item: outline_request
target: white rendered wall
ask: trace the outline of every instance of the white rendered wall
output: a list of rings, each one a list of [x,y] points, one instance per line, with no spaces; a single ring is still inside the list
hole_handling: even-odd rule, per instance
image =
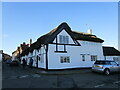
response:
[[[12,61],[15,60],[15,55],[13,53],[12,57]]]
[[[57,53],[53,52],[56,50],[56,45],[50,44],[49,43],[48,56],[48,68],[51,69],[59,69],[70,68],[74,68],[87,67],[91,67],[93,65],[94,61],[91,61],[91,57],[89,56],[93,55],[97,55],[97,56],[99,60],[103,60],[104,58],[103,53],[102,44],[100,43],[85,41],[77,41],[82,45],[80,46],[69,46],[67,45],[66,47],[67,53]],[[70,63],[60,63],[60,56],[69,56],[70,58]],[[63,31],[57,36],[59,41],[59,35],[69,35],[69,34],[66,33],[68,32]],[[82,56],[79,54],[85,54],[85,61],[82,61]],[[70,36],[69,37],[70,44],[74,42],[72,41]],[[54,41],[55,43],[55,40]]]
[[[38,60],[38,68],[44,68],[45,70],[46,66],[46,58],[45,54],[46,56],[45,51],[45,46],[43,46],[38,50],[40,51],[36,54],[40,57],[40,60]]]
[[[37,62],[36,57],[36,49],[34,49],[33,52],[32,56],[33,62],[33,66],[36,67],[36,60]]]
[[[105,56],[106,60],[113,60],[113,56]]]
[[[23,60],[22,62],[23,58],[25,58],[25,56],[22,56],[21,59],[21,64],[23,64]]]
[[[95,61],[91,61],[91,57],[89,56],[93,55],[97,55],[97,56],[99,60],[103,60],[104,59],[103,54],[102,47],[101,45],[95,46],[89,46],[89,45],[87,46],[83,45],[85,46],[80,45],[82,46],[67,46],[67,53],[56,53],[54,52],[56,47],[55,45],[49,45],[48,60],[49,62],[48,67],[49,65],[49,69],[55,69],[70,68],[85,67],[91,67],[94,62]],[[60,63],[60,56],[70,56],[70,63]],[[82,56],[79,54],[85,54],[85,61],[82,61]]]
[[[119,55],[118,60],[119,66],[120,64],[120,57]]]
[[[58,43],[60,43],[59,39],[59,35],[68,36],[69,38],[69,44],[74,44],[73,40],[72,39],[68,33],[64,30],[62,30],[57,36]],[[56,39],[52,42],[56,43]]]
[[[33,53],[29,52],[27,56],[26,54],[27,65],[29,65],[30,59],[31,58]]]
[[[43,45],[39,50],[35,49],[34,48],[33,53],[31,57],[33,58],[33,66],[36,67],[37,66],[36,62],[37,64],[37,56],[41,57],[40,58],[40,60],[38,60],[38,68],[44,68],[45,70],[46,66],[46,62],[45,51],[45,49]]]
[[[31,56],[33,60],[33,66],[36,67],[37,59],[37,54],[40,58],[40,60],[38,60],[38,68],[44,68],[45,70],[46,66],[46,61],[45,50],[44,46],[39,49],[40,50],[34,49],[33,52],[29,52],[28,55],[23,56],[20,58],[22,59],[21,62],[22,65],[22,61],[24,57],[27,61],[27,65],[29,65],[30,60]]]

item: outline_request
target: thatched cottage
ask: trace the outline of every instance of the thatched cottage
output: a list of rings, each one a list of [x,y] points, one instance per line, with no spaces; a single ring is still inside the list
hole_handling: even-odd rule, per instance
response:
[[[34,61],[33,64],[34,67],[42,68],[47,70],[50,69],[63,69],[76,68],[87,67],[91,67],[95,60],[100,59],[104,59],[103,52],[102,43],[105,41],[95,36],[97,35],[92,35],[92,33],[85,33],[73,31],[71,29],[67,23],[63,23],[59,25],[59,26],[48,33],[38,38],[36,42],[35,42],[27,49],[21,54],[21,59],[25,58],[27,61],[27,65],[29,65],[29,61],[31,57],[32,57]]]

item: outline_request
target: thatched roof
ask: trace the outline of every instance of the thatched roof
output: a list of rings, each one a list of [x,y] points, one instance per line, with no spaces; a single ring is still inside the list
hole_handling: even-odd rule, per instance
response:
[[[104,57],[105,56],[120,56],[120,52],[116,49],[113,47],[105,47],[104,45],[103,50]]]
[[[31,52],[35,49],[39,49],[41,46],[41,44],[48,44],[52,43],[56,36],[57,35],[64,29],[66,30],[66,31],[71,37],[77,45],[81,45],[76,41],[79,40],[89,41],[96,42],[100,42],[101,43],[105,41],[99,38],[94,35],[89,34],[80,32],[72,31],[70,27],[69,27],[67,23],[63,23],[61,24],[56,28],[53,29],[53,30],[46,34],[38,38],[36,42],[31,45],[30,48],[29,48],[22,53],[22,55],[28,54],[28,52]]]
[[[72,31],[74,35],[77,40],[89,41],[96,42],[100,42],[101,43],[105,41],[99,38],[95,35],[90,34],[81,32]]]

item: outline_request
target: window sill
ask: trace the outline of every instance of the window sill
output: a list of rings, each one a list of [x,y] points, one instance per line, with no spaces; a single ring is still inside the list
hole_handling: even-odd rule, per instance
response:
[[[55,53],[67,53],[67,51],[55,51]]]

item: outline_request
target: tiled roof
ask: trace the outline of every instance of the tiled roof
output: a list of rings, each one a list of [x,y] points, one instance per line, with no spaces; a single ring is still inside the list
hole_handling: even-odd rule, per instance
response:
[[[113,47],[105,47],[104,45],[103,50],[104,57],[105,56],[120,56],[120,52],[116,49]]]

